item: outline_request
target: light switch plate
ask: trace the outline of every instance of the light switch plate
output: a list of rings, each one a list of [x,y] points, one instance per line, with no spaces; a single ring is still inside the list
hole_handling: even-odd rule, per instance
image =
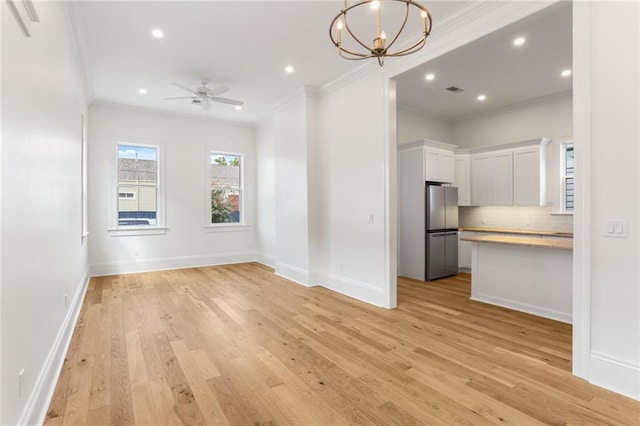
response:
[[[609,220],[605,222],[605,229],[604,236],[612,238],[626,238],[627,236],[628,225],[628,221],[624,220],[623,221],[619,220]]]

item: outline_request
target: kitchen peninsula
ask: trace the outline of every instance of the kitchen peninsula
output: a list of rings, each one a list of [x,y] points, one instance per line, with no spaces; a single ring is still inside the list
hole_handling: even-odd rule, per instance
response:
[[[568,237],[548,238],[544,235],[526,235],[489,233],[484,235],[464,236],[460,240],[472,242],[472,280],[471,299],[501,306],[572,324],[572,261],[573,239]]]

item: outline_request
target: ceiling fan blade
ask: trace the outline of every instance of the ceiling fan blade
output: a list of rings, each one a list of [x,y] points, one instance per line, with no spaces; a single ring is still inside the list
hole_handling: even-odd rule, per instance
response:
[[[164,98],[164,100],[172,100],[189,99],[195,99],[198,97],[194,96],[186,96],[184,97],[172,97]]]
[[[220,86],[209,90],[208,95],[210,97],[216,97],[230,90],[229,87],[224,86]]]
[[[199,94],[197,92],[190,88],[174,82],[170,84],[172,84],[177,87],[187,91],[197,96],[199,96]]]
[[[238,106],[242,106],[244,102],[236,100],[227,98],[217,97],[213,97],[211,100],[222,103],[234,105]]]

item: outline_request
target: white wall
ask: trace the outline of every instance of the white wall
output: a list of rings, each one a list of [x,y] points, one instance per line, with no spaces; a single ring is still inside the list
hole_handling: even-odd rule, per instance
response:
[[[309,228],[308,193],[306,96],[302,94],[274,111],[275,192],[276,234],[276,258],[275,267],[276,273],[305,285],[312,285],[309,273]]]
[[[92,275],[99,275],[247,261],[255,260],[256,215],[255,210],[256,166],[255,151],[255,128],[245,125],[106,104],[95,104],[90,107],[89,156],[89,199],[91,208],[89,218],[90,230],[89,259]],[[116,145],[118,141],[133,141],[160,145],[160,166],[165,168],[160,177],[165,183],[167,233],[163,235],[115,236],[107,230],[116,223],[115,200],[116,158]],[[219,231],[205,227],[210,219],[208,215],[208,160],[210,151],[244,153],[244,217],[247,228]]]
[[[418,111],[401,104],[397,106],[397,137],[398,145],[422,139],[430,139],[448,143],[453,143],[453,127],[451,122],[424,112]]]
[[[274,127],[273,118],[269,117],[257,126],[256,152],[257,176],[256,196],[257,218],[256,243],[258,251],[258,261],[275,268],[276,250],[275,173],[274,134]]]
[[[576,92],[576,185],[577,189],[576,234],[579,249],[576,253],[574,315],[587,322],[574,329],[575,354],[574,371],[594,383],[636,398],[640,399],[640,243],[640,174],[638,170],[640,149],[640,2],[578,2],[574,7],[574,30],[579,37],[574,38],[574,85]],[[610,220],[625,221],[628,234],[627,238],[606,238],[605,223]]]
[[[472,148],[498,145],[544,137],[554,139],[573,135],[572,93],[563,93],[558,95],[501,108],[478,115],[459,119],[453,122],[453,138],[452,143],[462,148]]]
[[[23,35],[7,6],[7,2],[1,2],[2,69],[2,150],[1,285],[2,289],[1,312],[1,424],[42,423],[57,378],[79,305],[72,302],[81,300],[87,277],[86,244],[81,235],[81,115],[87,111],[81,76],[76,60],[72,30],[66,5],[59,2],[37,2],[36,6],[41,22],[31,25],[32,37],[27,39]],[[21,397],[18,390],[18,372],[24,368],[24,387]],[[65,293],[69,302],[65,307]]]
[[[374,71],[324,95],[322,101],[322,113],[323,119],[322,138],[324,169],[324,183],[323,196],[325,207],[324,219],[325,237],[326,286],[335,290],[379,306],[385,306],[384,294],[386,282],[385,273],[385,132],[386,128],[385,103],[382,75]],[[368,216],[372,216],[372,223],[367,223]]]

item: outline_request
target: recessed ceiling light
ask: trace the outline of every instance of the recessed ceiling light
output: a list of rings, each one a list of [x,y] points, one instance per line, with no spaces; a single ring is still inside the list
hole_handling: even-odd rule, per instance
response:
[[[428,73],[427,75],[426,73],[425,79],[429,81],[434,80],[435,76],[433,73]]]
[[[294,72],[294,67],[290,65],[289,65],[287,66],[286,66],[284,70],[285,70],[286,73],[290,74]]]
[[[154,29],[153,29],[151,33],[154,38],[160,39],[164,37],[164,32],[160,29],[156,29],[158,28]]]
[[[523,37],[519,37],[515,39],[514,39],[513,43],[515,46],[519,46],[523,45],[526,41],[527,40]]]
[[[481,94],[477,97],[478,101],[484,101],[486,99],[486,95],[482,94]]]
[[[140,88],[139,91],[139,93],[144,95],[145,94],[147,93],[147,89],[143,88]]]
[[[561,74],[562,77],[568,77],[572,75],[572,70],[568,69],[566,69],[562,71]]]
[[[236,105],[235,108],[235,110],[239,111],[242,110],[242,106],[240,105]]]

